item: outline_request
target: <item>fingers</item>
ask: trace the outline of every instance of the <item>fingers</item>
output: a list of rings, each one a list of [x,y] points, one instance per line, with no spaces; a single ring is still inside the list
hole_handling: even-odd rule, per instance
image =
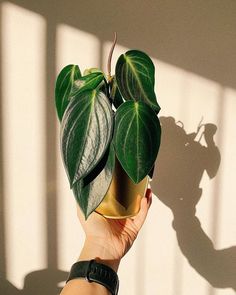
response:
[[[151,189],[147,189],[145,197],[141,199],[141,204],[139,213],[133,218],[133,222],[134,222],[138,230],[140,230],[146,218],[147,214],[152,202],[152,193]]]

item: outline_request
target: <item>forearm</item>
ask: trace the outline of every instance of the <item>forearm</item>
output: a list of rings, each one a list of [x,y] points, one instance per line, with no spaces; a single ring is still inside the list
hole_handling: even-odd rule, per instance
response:
[[[110,292],[103,286],[99,284],[93,282],[91,283],[83,279],[75,279],[68,282],[63,289],[61,293],[61,295],[106,295],[110,295]]]
[[[109,249],[103,245],[104,243],[97,241],[86,239],[84,246],[80,254],[78,261],[85,261],[90,260],[95,258],[96,262],[104,264],[110,267],[117,272],[119,266],[120,260],[116,260],[110,253]],[[73,279],[68,282],[63,289],[60,295],[97,295],[95,294],[104,295],[110,295],[110,292],[103,286],[94,282],[90,283],[84,279]]]

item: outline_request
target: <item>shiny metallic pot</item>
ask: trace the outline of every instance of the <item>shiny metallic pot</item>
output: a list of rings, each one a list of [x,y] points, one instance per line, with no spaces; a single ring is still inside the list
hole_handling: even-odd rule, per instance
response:
[[[145,195],[149,180],[149,176],[145,177],[140,183],[136,184],[131,180],[121,166],[118,160],[116,159],[115,167],[112,181],[107,193],[104,198],[100,205],[96,208],[96,212],[108,218],[119,219],[129,217],[136,215],[139,211],[140,207],[141,198],[145,196]]]

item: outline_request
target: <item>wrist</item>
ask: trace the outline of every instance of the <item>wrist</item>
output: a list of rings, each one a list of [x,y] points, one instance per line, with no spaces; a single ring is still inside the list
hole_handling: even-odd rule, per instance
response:
[[[86,238],[85,242],[80,254],[78,261],[81,261],[94,259],[99,263],[105,264],[106,265],[110,267],[116,272],[117,272],[119,266],[120,260],[113,255],[111,250],[109,246],[105,245],[104,240],[103,243],[98,239],[95,240],[93,239]]]

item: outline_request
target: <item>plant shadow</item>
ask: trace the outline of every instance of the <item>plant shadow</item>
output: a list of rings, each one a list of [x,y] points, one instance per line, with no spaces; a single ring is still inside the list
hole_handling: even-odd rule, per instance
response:
[[[211,240],[204,231],[198,218],[195,214],[197,205],[202,195],[202,191],[200,184],[204,172],[206,172],[210,179],[215,177],[219,168],[221,159],[220,152],[214,141],[214,136],[217,131],[217,127],[213,124],[199,124],[196,133],[187,134],[182,123],[177,121],[172,117],[160,117],[162,128],[162,140],[155,171],[152,182],[152,190],[164,204],[170,208],[173,214],[173,228],[176,232],[177,240],[182,253],[187,259],[190,265],[215,288],[231,288],[236,290],[236,245],[225,249],[216,250]],[[203,137],[206,145],[201,144]]]
[[[63,271],[56,269],[44,269],[40,270],[34,271],[25,276],[23,289],[19,289],[7,280],[0,277],[0,294],[23,295],[43,295],[41,294],[48,295],[57,295],[61,293],[62,287],[59,286],[59,283],[64,282],[68,276],[68,272]]]

